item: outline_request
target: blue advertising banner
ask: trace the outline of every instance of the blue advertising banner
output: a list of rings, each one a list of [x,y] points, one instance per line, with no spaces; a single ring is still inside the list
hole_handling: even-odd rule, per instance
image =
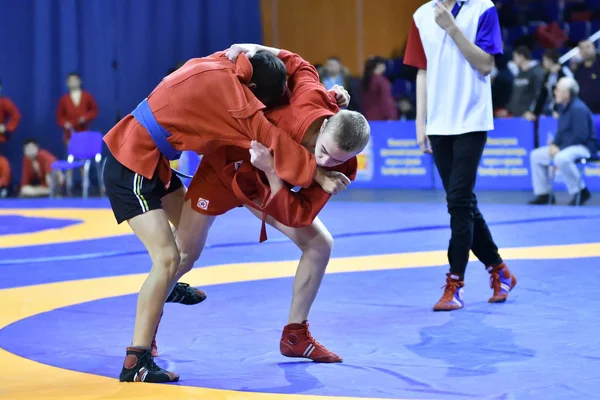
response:
[[[370,121],[371,131],[371,140],[367,147],[358,157],[358,172],[356,181],[350,187],[363,188],[402,188],[406,189],[425,188],[432,188],[433,182],[432,170],[433,166],[432,157],[421,152],[416,142],[416,129],[414,121]]]
[[[530,170],[530,154],[534,147],[534,123],[521,118],[511,118],[509,119],[498,119],[494,120],[495,130],[488,132],[488,138],[479,167],[476,185],[476,189],[491,190],[530,190],[532,186]]]
[[[489,190],[531,190],[531,181],[529,155],[534,145],[534,123],[521,119],[495,119],[495,130],[488,133],[488,138],[479,167],[476,185],[476,189]],[[434,166],[435,176],[435,189],[443,189],[442,183],[436,168]]]
[[[587,163],[579,167],[583,175],[583,179],[590,191],[595,191],[600,190],[600,162],[595,162],[593,163]],[[538,130],[538,138],[540,146],[545,146],[554,136],[556,132],[558,124],[557,119],[550,117],[541,117],[539,121]],[[566,190],[564,185],[560,179],[560,174],[558,174],[556,183],[554,186],[555,190]],[[594,118],[596,123],[596,130],[600,129],[600,116],[595,114]]]

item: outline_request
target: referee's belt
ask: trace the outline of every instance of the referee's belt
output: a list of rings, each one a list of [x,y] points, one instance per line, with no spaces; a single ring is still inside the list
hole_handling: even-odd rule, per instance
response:
[[[170,133],[160,125],[154,116],[149,106],[147,98],[146,98],[133,110],[132,115],[147,131],[153,140],[158,150],[170,161],[177,160],[181,157],[182,152],[175,149],[167,140],[172,134]]]

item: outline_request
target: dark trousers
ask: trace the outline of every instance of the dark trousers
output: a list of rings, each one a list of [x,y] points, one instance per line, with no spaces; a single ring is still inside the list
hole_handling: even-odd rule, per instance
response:
[[[450,216],[451,237],[448,250],[448,257],[451,273],[463,278],[466,270],[471,249],[478,259],[487,266],[500,264],[502,261],[485,220],[478,208],[477,200],[474,190],[478,168],[487,139],[487,132],[474,132],[459,135],[445,136],[429,136],[434,159],[446,193],[448,212]]]

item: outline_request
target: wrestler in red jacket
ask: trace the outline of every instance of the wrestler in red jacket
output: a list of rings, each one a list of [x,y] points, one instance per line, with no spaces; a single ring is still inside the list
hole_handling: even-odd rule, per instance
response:
[[[117,124],[104,138],[111,154],[107,157],[104,173],[106,192],[118,223],[126,221],[148,250],[153,263],[150,273],[138,296],[138,310],[132,344],[128,349],[119,380],[156,383],[178,381],[178,375],[161,369],[154,363],[150,348],[164,302],[176,283],[180,259],[179,252],[169,221],[178,229],[185,190],[179,179],[171,174],[169,160],[177,159],[183,150],[190,150],[202,154],[211,154],[226,146],[236,146],[249,150],[251,141],[255,139],[268,146],[274,153],[275,167],[279,174],[294,185],[309,186],[315,178],[331,191],[342,185],[340,180],[317,171],[315,157],[288,135],[271,124],[263,115],[264,104],[271,104],[282,95],[285,84],[285,68],[282,62],[268,52],[262,52],[253,57],[251,62],[245,57],[239,57],[234,64],[221,52],[205,58],[192,59],[175,72],[166,77],[136,109]],[[190,287],[188,294],[199,302],[205,298],[205,294]]]
[[[270,151],[257,142],[252,142],[250,153],[242,149],[227,147],[218,152],[204,156],[187,192],[178,232],[178,242],[182,256],[179,273],[187,272],[200,255],[209,229],[215,217],[241,205],[245,205],[263,220],[261,241],[266,239],[264,221],[268,222],[293,240],[304,253],[298,268],[288,324],[284,329],[280,343],[280,352],[287,357],[304,357],[319,362],[340,362],[341,358],[314,340],[308,330],[308,314],[318,290],[331,253],[332,236],[316,216],[331,197],[316,184],[297,192],[289,190],[293,187],[278,176]],[[354,179],[357,171],[356,155],[366,146],[370,135],[369,125],[361,114],[350,111],[339,111],[334,94],[325,90],[314,67],[297,55],[286,51],[254,45],[234,45],[229,52],[233,58],[241,52],[253,53],[259,50],[270,51],[284,61],[289,76],[288,85],[290,90],[285,104],[267,112],[267,118],[291,134],[294,140],[314,152],[320,164]],[[169,297],[184,302],[186,297],[174,290]]]

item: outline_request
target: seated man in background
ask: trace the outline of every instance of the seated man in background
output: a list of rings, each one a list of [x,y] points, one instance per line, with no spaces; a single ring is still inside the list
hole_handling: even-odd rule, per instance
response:
[[[20,195],[22,197],[35,197],[48,196],[50,192],[51,166],[57,159],[49,152],[40,148],[38,142],[33,139],[25,140]],[[62,184],[64,180],[62,173],[55,171],[58,177],[58,181]]]
[[[10,165],[8,161],[4,156],[0,155],[0,198],[5,198],[8,194],[8,187],[10,183],[11,179],[11,172]]]
[[[273,156],[264,146],[254,141],[251,145],[250,154],[244,149],[229,147],[222,152],[204,156],[187,192],[178,230],[177,241],[181,254],[181,260],[178,277],[188,272],[203,250],[208,233],[216,216],[243,205],[263,221],[261,241],[266,240],[264,223],[268,223],[290,238],[303,251],[295,279],[290,313],[280,341],[280,351],[284,356],[305,358],[324,363],[339,362],[343,359],[315,341],[308,329],[308,315],[319,288],[331,255],[334,238],[317,216],[330,197],[317,183],[293,193],[290,185],[283,181],[275,169]],[[255,45],[233,45],[227,55],[234,61],[241,52],[251,58],[256,51],[267,51],[281,59],[285,64],[288,76],[288,92],[283,105],[268,111],[265,116],[279,128],[290,133],[293,139],[315,154],[319,166],[326,167],[335,175],[345,174],[348,182],[356,177],[357,165],[356,155],[367,145],[370,135],[370,128],[365,118],[357,112],[339,110],[338,103],[341,107],[348,105],[347,95],[338,96],[325,90],[314,67],[297,55],[287,51]]]
[[[568,205],[576,205],[577,196],[580,195],[580,204],[584,204],[591,196],[582,179],[580,171],[575,164],[575,160],[588,157],[598,151],[598,140],[592,113],[585,103],[578,98],[579,90],[579,84],[573,78],[563,77],[558,82],[555,89],[555,99],[559,110],[558,127],[555,139],[548,145],[533,150],[530,157],[533,185],[535,197],[528,204],[546,204],[555,202],[554,196],[551,199],[551,183],[548,172],[551,161],[557,167],[567,187],[569,194],[573,196]]]

